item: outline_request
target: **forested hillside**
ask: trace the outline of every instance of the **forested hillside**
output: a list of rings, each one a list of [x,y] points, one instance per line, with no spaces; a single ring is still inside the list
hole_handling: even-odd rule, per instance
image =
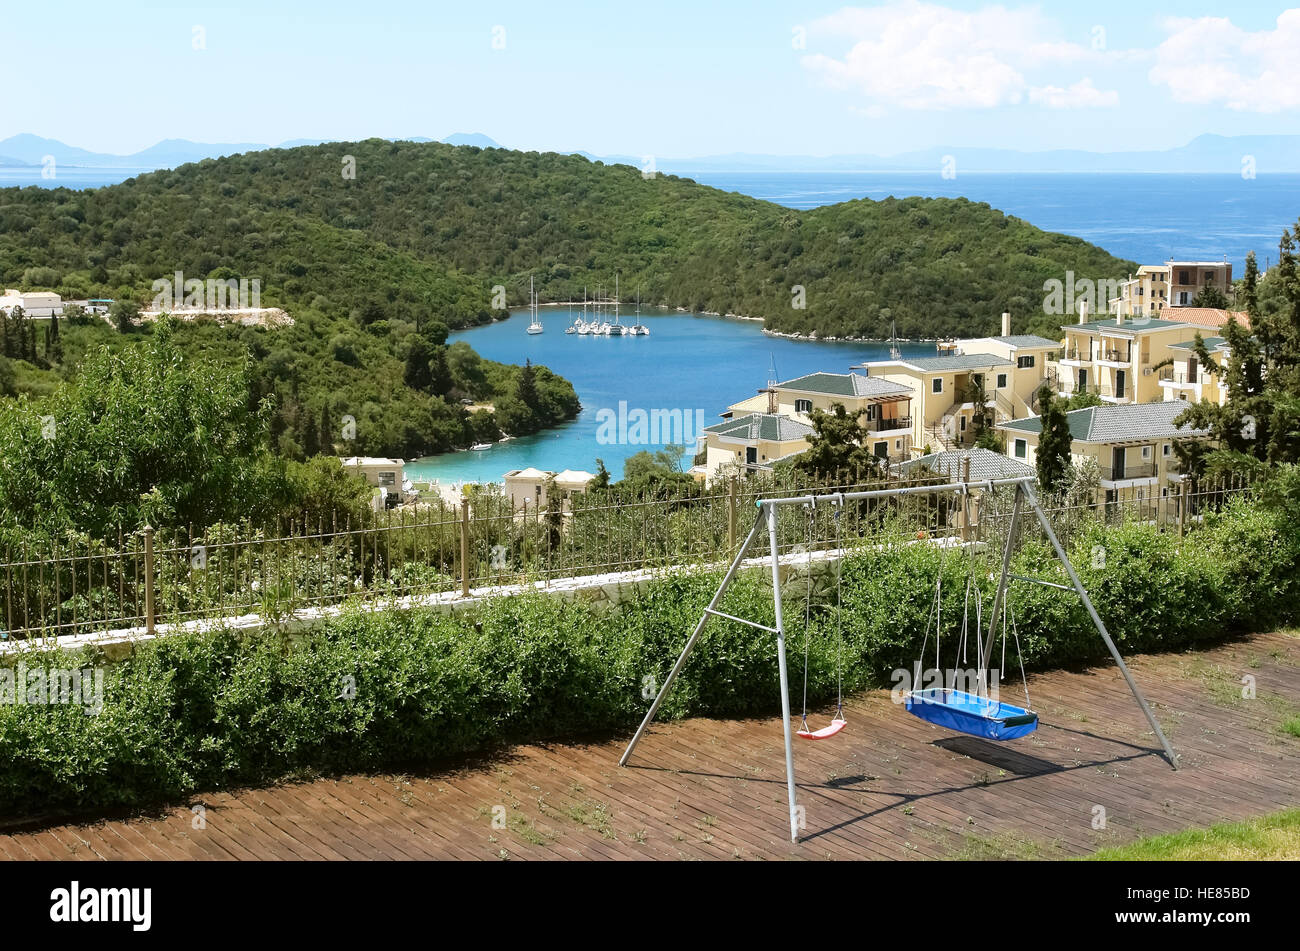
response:
[[[986,206],[961,199],[860,200],[801,212],[669,176],[643,177],[638,169],[590,162],[583,157],[371,140],[245,154],[154,173],[94,192],[0,189],[0,277],[10,285],[39,277],[69,295],[147,296],[150,282],[180,269],[188,276],[260,277],[264,302],[311,307],[323,315],[346,316],[361,331],[376,323],[434,317],[454,329],[491,318],[493,285],[504,285],[511,305],[525,303],[529,276],[535,276],[542,300],[570,299],[619,275],[624,298],[639,294],[644,302],[764,317],[770,329],[826,335],[885,335],[892,319],[906,337],[989,332],[1003,309],[1012,311],[1015,329],[1050,329],[1060,318],[1042,315],[1043,283],[1073,273],[1090,279],[1122,277],[1135,266],[1077,238],[1047,233]],[[805,308],[791,307],[793,286],[805,288]]]

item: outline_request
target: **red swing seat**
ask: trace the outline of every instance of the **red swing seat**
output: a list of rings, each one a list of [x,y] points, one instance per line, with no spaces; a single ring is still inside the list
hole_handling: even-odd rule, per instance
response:
[[[847,721],[837,714],[827,726],[815,731],[807,729],[806,718],[804,722],[805,728],[795,732],[797,737],[807,740],[823,740],[834,736],[843,730],[847,726]]]

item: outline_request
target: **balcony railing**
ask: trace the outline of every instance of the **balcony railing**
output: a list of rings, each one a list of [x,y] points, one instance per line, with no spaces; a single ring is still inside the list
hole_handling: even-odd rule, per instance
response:
[[[899,430],[910,430],[912,426],[912,420],[910,416],[903,416],[901,417],[888,417],[871,421],[868,424],[870,432],[879,432]]]
[[[1180,385],[1189,385],[1201,382],[1199,378],[1199,370],[1197,374],[1191,374],[1181,371],[1177,371],[1171,367],[1166,367],[1161,369],[1159,379],[1162,382],[1171,382]]]
[[[1156,465],[1152,463],[1142,463],[1138,464],[1127,464],[1121,467],[1100,467],[1100,479],[1104,481],[1116,481],[1136,479],[1154,478],[1156,474]]]
[[[1098,349],[1098,355],[1097,359],[1117,363],[1127,363],[1131,362],[1125,351],[1113,348]]]

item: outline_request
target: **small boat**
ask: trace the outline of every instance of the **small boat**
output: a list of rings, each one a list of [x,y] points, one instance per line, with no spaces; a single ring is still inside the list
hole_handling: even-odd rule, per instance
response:
[[[545,330],[538,316],[536,297],[533,291],[533,281],[530,275],[530,303],[531,321],[527,328],[527,333],[531,335],[540,334]]]
[[[474,451],[482,451],[492,449],[492,443],[475,443],[470,448]]]

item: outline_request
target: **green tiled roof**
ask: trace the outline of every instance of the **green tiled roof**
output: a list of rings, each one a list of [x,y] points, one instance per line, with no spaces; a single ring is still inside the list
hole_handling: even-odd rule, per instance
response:
[[[1110,404],[1080,409],[1066,413],[1072,439],[1086,442],[1103,443],[1160,438],[1186,437],[1208,435],[1209,431],[1177,426],[1172,421],[1191,405],[1182,399],[1162,402],[1139,404]],[[1031,417],[1002,423],[998,428],[1009,431],[1038,434],[1042,431],[1041,417]]]
[[[1102,331],[1137,332],[1148,330],[1162,329],[1183,326],[1184,322],[1152,318],[1137,317],[1125,317],[1123,324],[1118,324],[1115,318],[1105,320],[1093,321],[1082,324],[1062,325],[1062,330],[1075,332],[1094,333]]]
[[[946,355],[937,355],[933,357],[909,357],[897,362],[928,372],[944,372],[991,368],[999,366],[1012,366],[1009,360],[992,354],[982,353],[974,354]]]
[[[740,417],[705,428],[706,432],[728,437],[750,441],[789,441],[807,437],[814,431],[812,427],[782,415],[756,413]]]
[[[1060,348],[1061,344],[1060,340],[1051,340],[1039,335],[1019,335],[1001,336],[989,338],[1014,348]]]
[[[1206,347],[1209,352],[1214,352],[1221,349],[1227,351],[1225,338],[1216,336],[1203,337],[1203,341]],[[1168,345],[1172,348],[1190,350],[1194,349],[1194,341],[1186,341]]]
[[[837,396],[860,397],[910,395],[911,389],[903,385],[855,373],[841,374],[819,372],[776,384],[780,388]]]

